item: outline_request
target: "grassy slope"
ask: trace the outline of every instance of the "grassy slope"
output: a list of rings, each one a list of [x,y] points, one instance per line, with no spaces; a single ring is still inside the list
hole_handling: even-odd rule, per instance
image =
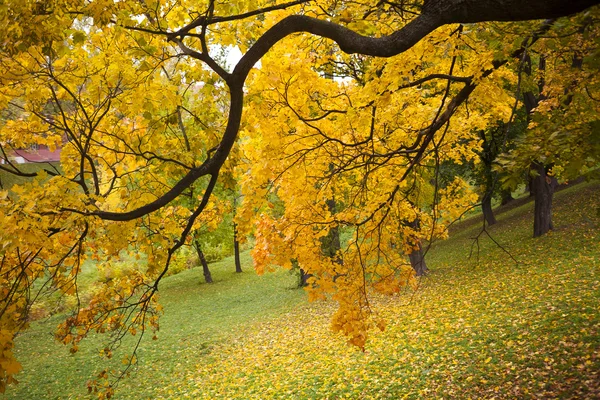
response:
[[[200,267],[166,278],[161,289],[161,303],[165,307],[158,341],[153,341],[146,337],[139,352],[139,371],[133,371],[131,375],[121,386],[117,398],[151,398],[156,387],[176,382],[177,371],[190,368],[217,343],[239,335],[243,327],[261,319],[278,316],[304,300],[303,291],[292,290],[297,279],[285,270],[259,278],[251,269],[251,261],[248,253],[241,258],[246,272],[236,275],[232,258],[210,265],[215,283],[211,285],[204,284]],[[107,367],[106,361],[97,356],[103,344],[101,337],[82,342],[79,353],[70,355],[67,348],[54,342],[51,333],[61,318],[54,317],[41,322],[33,323],[31,328],[20,337],[16,355],[22,362],[25,372],[18,377],[20,384],[8,391],[7,399],[29,399],[82,398],[87,394],[85,383],[96,373]],[[122,367],[119,362],[127,351],[114,355],[116,365]],[[132,339],[122,345],[124,350],[131,350]]]
[[[5,189],[11,187],[16,184],[21,184],[25,183],[32,178],[22,177],[0,170],[0,186]],[[46,169],[52,171],[56,168],[60,168],[59,163],[47,163],[37,163],[19,164],[18,167],[22,172],[26,173],[37,172],[41,170]],[[6,164],[5,167],[10,168]]]
[[[389,323],[384,333],[374,332],[365,354],[347,346],[342,339],[330,333],[327,321],[334,307],[326,302],[306,304],[301,291],[289,290],[295,280],[285,272],[258,278],[251,272],[235,275],[231,259],[213,266],[216,285],[200,285],[200,268],[167,279],[161,291],[165,309],[159,341],[148,341],[140,351],[140,369],[120,386],[117,398],[416,398],[600,398],[600,186],[597,182],[573,187],[557,194],[555,204],[555,231],[539,239],[531,238],[532,202],[499,215],[499,223],[488,231],[519,263],[515,264],[507,254],[482,234],[479,241],[479,259],[467,257],[480,227],[466,225],[448,241],[437,243],[427,255],[432,274],[424,279],[416,295],[408,293],[397,298],[379,298],[374,300]],[[101,343],[94,340],[74,356],[52,342],[49,333],[56,320],[34,325],[22,338],[18,353],[26,369],[17,388],[11,388],[8,398],[75,398],[84,396],[83,382],[103,365],[94,355]]]

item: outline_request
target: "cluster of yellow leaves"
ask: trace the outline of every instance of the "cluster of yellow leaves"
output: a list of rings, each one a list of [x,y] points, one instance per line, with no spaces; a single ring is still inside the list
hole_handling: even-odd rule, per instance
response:
[[[465,180],[457,177],[440,188],[433,168],[446,161],[458,163],[476,161],[477,131],[498,120],[507,120],[511,111],[511,95],[504,89],[516,79],[508,68],[485,79],[476,78],[486,69],[492,68],[493,52],[478,36],[478,32],[461,32],[454,26],[440,29],[400,57],[382,60],[338,54],[334,45],[301,37],[288,38],[264,57],[249,86],[249,113],[243,126],[241,147],[248,172],[241,178],[244,201],[239,220],[245,232],[251,232],[254,220],[256,244],[253,254],[256,269],[261,273],[275,264],[292,269],[293,261],[313,277],[307,289],[311,298],[333,297],[341,306],[333,319],[333,327],[349,336],[352,343],[363,348],[372,316],[367,294],[369,286],[388,294],[398,293],[400,287],[415,282],[407,257],[421,242],[447,237],[447,223],[456,219],[477,202],[477,196]],[[414,145],[443,110],[448,82],[443,79],[430,79],[419,85],[410,84],[433,74],[446,74],[450,71],[453,76],[472,77],[478,85],[467,106],[456,109],[450,123],[433,136],[430,143],[418,157]],[[333,257],[324,250],[324,241],[333,229],[341,236],[341,246]],[[463,87],[463,83],[453,83],[447,93],[450,97]],[[453,57],[459,54],[461,67],[454,65]],[[389,18],[392,29],[399,21]]]

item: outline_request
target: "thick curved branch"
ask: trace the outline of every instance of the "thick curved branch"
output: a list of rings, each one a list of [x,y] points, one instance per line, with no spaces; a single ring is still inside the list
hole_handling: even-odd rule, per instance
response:
[[[320,20],[312,17],[297,15],[288,16],[267,31],[256,42],[241,59],[234,70],[233,76],[244,79],[252,67],[278,42],[291,34],[303,32],[330,39],[336,42],[342,51],[350,54],[354,53],[382,57],[388,57],[399,54],[409,49],[432,31],[443,24],[441,20],[423,13],[400,30],[391,35],[377,38],[363,36],[345,27],[332,22]]]
[[[437,15],[442,19],[442,24],[455,23],[474,23],[488,21],[520,21],[540,19],[551,19],[569,15],[582,11],[587,8],[600,3],[598,0],[536,0],[530,1],[512,0],[425,0],[422,13]]]
[[[250,70],[271,47],[288,35],[303,32],[330,39],[336,42],[341,50],[349,54],[358,53],[365,55],[381,57],[390,57],[406,51],[434,30],[443,25],[455,23],[472,23],[490,21],[514,21],[555,18],[572,14],[600,3],[600,0],[538,0],[526,2],[518,0],[426,0],[421,14],[403,28],[390,35],[375,38],[361,35],[345,27],[335,23],[306,16],[294,15],[287,17],[275,25],[259,38],[237,65],[233,73],[243,79]]]
[[[124,213],[100,211],[93,212],[92,214],[105,220],[122,221],[126,221],[142,217],[163,207],[169,203],[177,197],[187,188],[199,178],[210,174],[216,176],[227,157],[236,139],[241,120],[243,101],[243,92],[241,87],[230,89],[230,109],[228,123],[220,143],[212,157],[208,159],[200,166],[192,169],[167,192],[154,201],[136,209]]]
[[[137,218],[157,210],[172,201],[196,180],[202,176],[217,173],[227,157],[236,139],[240,124],[243,105],[243,85],[250,70],[275,44],[284,38],[295,33],[308,33],[335,41],[342,51],[380,57],[388,57],[397,55],[409,49],[434,30],[443,25],[453,23],[471,23],[489,21],[514,21],[534,19],[553,18],[571,14],[600,3],[600,0],[536,0],[525,3],[519,0],[426,0],[421,14],[402,29],[390,35],[376,38],[363,36],[343,26],[327,21],[305,16],[297,15],[288,16],[264,33],[241,59],[227,81],[230,90],[231,102],[229,118],[223,137],[213,156],[205,161],[200,167],[193,169],[170,190],[155,201],[132,211],[124,213],[116,213],[100,211],[92,213],[102,219],[123,221]],[[449,117],[464,100],[449,104],[446,112]],[[475,87],[468,85],[463,90],[466,98]],[[447,115],[442,115],[437,124],[444,125]],[[455,100],[461,100],[462,96],[460,93]],[[432,131],[440,128],[431,126]]]

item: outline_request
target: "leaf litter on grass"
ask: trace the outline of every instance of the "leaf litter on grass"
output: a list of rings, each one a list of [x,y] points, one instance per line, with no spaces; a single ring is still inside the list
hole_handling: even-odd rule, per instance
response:
[[[195,369],[187,371],[183,380],[158,392],[160,398],[316,398],[320,399],[451,398],[591,398],[600,396],[600,289],[598,228],[599,218],[592,213],[600,204],[599,185],[592,185],[556,198],[555,209],[556,230],[542,239],[530,239],[530,216],[519,217],[531,204],[513,212],[509,231],[502,227],[503,216],[492,234],[520,263],[515,265],[503,251],[489,242],[483,243],[479,261],[466,258],[472,235],[436,244],[428,256],[434,273],[425,278],[417,293],[391,298],[375,297],[374,306],[388,322],[385,332],[374,332],[364,353],[346,345],[345,339],[329,331],[329,319],[335,307],[329,302],[317,302],[301,306],[285,315],[253,326],[243,334],[214,348],[210,358],[201,358]]]
[[[600,207],[600,185],[593,183],[558,193],[555,202],[555,231],[538,239],[531,238],[532,203],[498,214],[499,223],[489,229],[492,236],[520,262],[516,264],[489,239],[481,239],[479,259],[467,255],[478,230],[477,223],[455,232],[448,241],[434,243],[427,257],[432,273],[421,281],[418,290],[393,297],[374,296],[373,307],[388,324],[383,332],[373,331],[364,353],[346,344],[346,339],[330,332],[330,318],[336,306],[329,302],[305,303],[298,292],[289,289],[286,272],[259,278],[250,273],[235,276],[226,262],[214,266],[216,285],[198,285],[201,268],[166,278],[161,295],[166,308],[158,340],[145,342],[140,352],[140,364],[117,389],[116,399],[287,399],[512,398],[600,398],[600,242],[599,237],[600,217],[593,211]],[[64,347],[52,344],[47,330],[54,326],[51,320],[29,333],[19,355],[27,359],[23,384],[4,398],[83,398],[90,368],[97,368],[91,347],[71,356]],[[48,368],[43,362],[52,362],[51,375]]]

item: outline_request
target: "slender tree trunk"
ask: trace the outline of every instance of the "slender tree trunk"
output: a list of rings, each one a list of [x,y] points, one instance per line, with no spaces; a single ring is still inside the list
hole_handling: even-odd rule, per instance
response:
[[[417,249],[413,250],[413,252],[409,254],[409,257],[412,268],[414,269],[417,276],[424,276],[429,270],[427,267],[422,248],[420,242]]]
[[[308,279],[313,276],[307,272],[301,268],[299,269],[300,273],[300,278],[299,287],[304,287],[308,286]]]
[[[235,271],[237,273],[243,273],[240,259],[240,250],[239,245],[237,225],[235,221],[237,206],[237,199],[236,194],[234,191],[233,198],[233,233],[234,249]]]
[[[243,272],[241,267],[240,254],[239,243],[238,238],[237,225],[235,222],[233,225],[234,248],[234,255],[235,261],[236,273],[241,273]]]
[[[338,252],[341,248],[339,233],[339,226],[335,226],[331,227],[327,235],[321,239],[321,247],[323,254],[331,258],[336,258]],[[330,212],[333,214],[335,211],[335,199],[328,199],[326,203]],[[336,260],[337,263],[341,260]]]
[[[201,248],[200,244],[198,240],[194,240],[194,246],[196,250],[197,254],[202,266],[204,278],[206,283],[213,283],[212,277],[208,264],[202,251]]]
[[[323,255],[330,258],[337,263],[341,265],[342,261],[339,257],[338,252],[341,248],[341,245],[338,226],[334,226],[329,229],[328,234],[320,239],[321,243],[321,251]],[[300,269],[301,277],[299,285],[306,286],[306,281],[313,276],[302,269]],[[333,214],[335,211],[335,199],[328,199],[326,203],[330,212]]]
[[[493,132],[490,130],[490,138],[486,137],[486,133],[482,130],[480,133],[480,137],[482,140],[482,148],[479,157],[484,167],[485,185],[485,192],[482,199],[482,209],[484,220],[488,226],[494,225],[497,222],[494,215],[492,207],[492,201],[496,179],[496,175],[492,168],[492,165],[499,151],[499,148],[496,144]]]
[[[544,165],[536,163],[531,166],[537,172],[538,176],[533,177],[532,186],[535,198],[534,213],[534,237],[538,237],[543,235],[553,228],[552,219],[552,204],[553,196],[556,185],[556,179],[547,175]]]
[[[494,215],[492,207],[492,197],[491,193],[487,192],[484,196],[482,200],[482,209],[484,217],[485,220],[488,226],[494,225],[497,222]]]
[[[299,277],[298,288],[300,288],[308,286],[308,279],[313,275],[308,273],[303,269],[301,268],[297,260],[295,259],[291,259],[292,269],[293,271],[298,270],[299,272]]]
[[[422,276],[426,274],[429,270],[426,264],[420,239],[416,248],[409,254],[409,258],[411,265],[415,272],[417,276]],[[420,225],[420,221],[417,217],[416,219],[408,224],[408,225],[414,229],[419,229]]]

